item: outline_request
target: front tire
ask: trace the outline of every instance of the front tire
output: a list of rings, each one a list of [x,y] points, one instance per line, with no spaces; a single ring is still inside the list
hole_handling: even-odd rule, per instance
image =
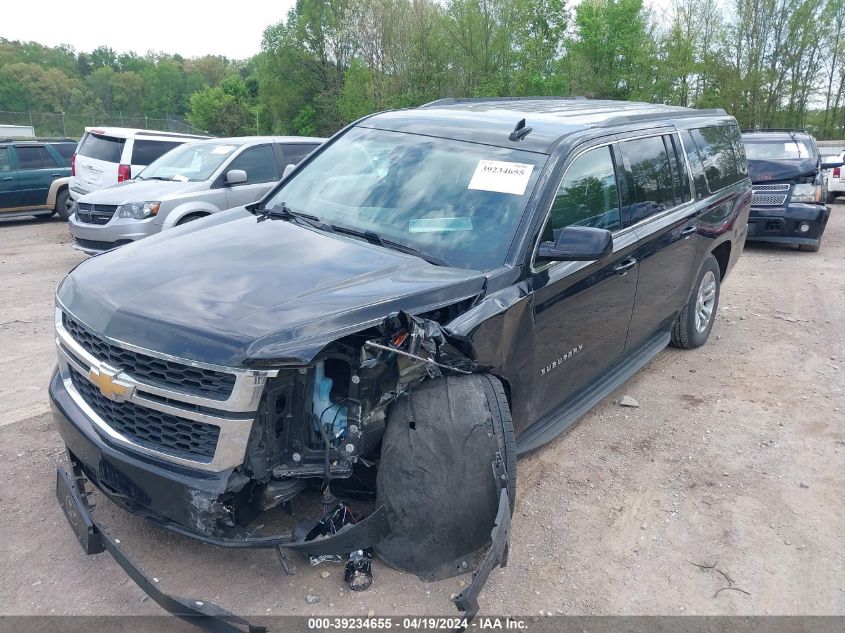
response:
[[[68,206],[69,194],[67,189],[63,188],[57,193],[56,200],[55,211],[62,220],[67,221],[71,215],[71,211]]]
[[[499,487],[494,478],[492,465],[497,452],[502,455],[508,479],[507,485],[512,512],[516,488],[516,448],[510,411],[501,382],[490,375],[466,375],[427,380],[392,406],[383,440],[377,480],[377,504],[386,506],[392,533],[377,544],[374,549],[386,563],[400,570],[412,573],[424,580],[437,580],[472,571],[479,565],[487,549],[499,504]]]
[[[799,250],[805,252],[819,252],[820,248],[820,240],[818,243],[810,244],[799,244]]]
[[[673,327],[671,334],[671,344],[682,349],[691,349],[701,346],[707,341],[713,326],[717,312],[720,292],[721,274],[718,262],[712,254],[707,256],[697,279],[690,299],[679,315]]]

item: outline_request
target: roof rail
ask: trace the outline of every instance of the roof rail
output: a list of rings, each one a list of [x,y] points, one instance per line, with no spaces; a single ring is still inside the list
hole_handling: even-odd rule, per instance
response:
[[[452,105],[464,103],[488,103],[518,101],[558,101],[587,100],[585,96],[574,96],[528,96],[506,97],[488,97],[444,98],[429,102],[419,106],[421,108],[446,105]]]
[[[663,112],[656,112],[627,115],[622,115],[608,119],[597,125],[597,127],[608,127],[647,120],[676,119],[691,117],[716,116],[727,116],[727,112],[721,108],[714,109],[700,109],[678,110],[671,110]]]
[[[748,128],[742,130],[742,133],[767,132],[799,133],[806,134],[810,134],[806,129],[794,128]]]
[[[10,136],[8,137],[0,137],[0,142],[5,143],[33,142],[39,143],[69,142],[77,143],[78,139],[63,137],[14,137]]]

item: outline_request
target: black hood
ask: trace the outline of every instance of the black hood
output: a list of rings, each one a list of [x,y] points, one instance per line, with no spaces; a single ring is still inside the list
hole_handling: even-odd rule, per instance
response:
[[[247,359],[283,359],[307,362],[331,341],[379,322],[389,313],[401,310],[420,311],[474,296],[483,289],[485,277],[481,272],[436,266],[416,257],[345,237],[324,234],[279,219],[258,219],[241,207],[180,227],[87,260],[73,271],[58,289],[58,301],[80,321],[106,336],[147,349],[202,362],[238,367]]]
[[[817,163],[814,158],[788,160],[784,159],[778,160],[748,160],[749,176],[753,184],[762,184],[768,182],[788,181],[798,178],[811,177],[817,175]]]

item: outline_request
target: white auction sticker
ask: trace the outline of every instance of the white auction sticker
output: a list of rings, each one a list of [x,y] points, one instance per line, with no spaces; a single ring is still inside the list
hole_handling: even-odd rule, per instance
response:
[[[520,195],[524,194],[533,169],[533,165],[518,163],[490,160],[480,160],[469,184],[468,189]]]
[[[227,155],[234,149],[233,146],[227,146],[218,146],[214,147],[211,153],[219,155]]]

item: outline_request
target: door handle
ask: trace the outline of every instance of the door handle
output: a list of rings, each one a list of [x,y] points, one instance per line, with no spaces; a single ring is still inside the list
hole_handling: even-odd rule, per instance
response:
[[[62,176],[62,174],[56,173],[52,174],[51,173],[51,177],[56,178],[58,178]]]
[[[697,230],[697,226],[690,226],[683,229],[680,234],[684,239],[686,239],[692,236]]]
[[[6,181],[11,181],[15,179],[12,177],[5,177],[1,180]]]
[[[637,264],[637,259],[630,257],[625,260],[614,266],[614,271],[621,275],[625,275],[629,270]]]

